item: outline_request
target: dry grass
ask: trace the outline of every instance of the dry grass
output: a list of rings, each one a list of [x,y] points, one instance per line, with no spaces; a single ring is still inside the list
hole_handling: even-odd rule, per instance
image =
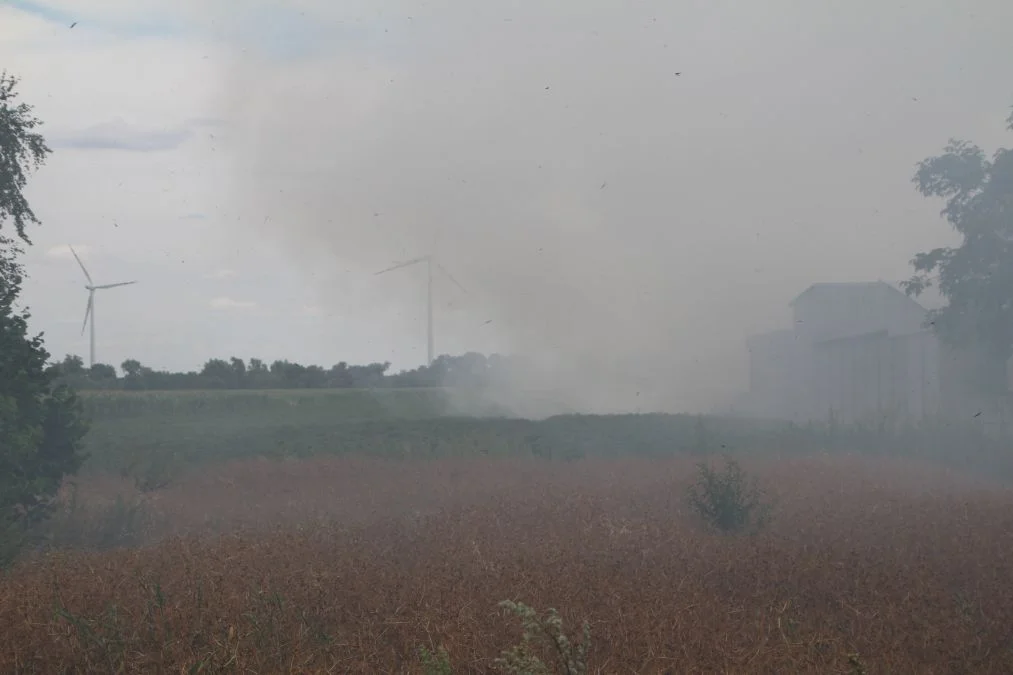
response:
[[[690,460],[549,463],[515,460],[388,462],[347,459],[238,463],[188,477],[157,495],[152,507],[161,541],[146,548],[102,553],[55,553],[26,563],[0,582],[0,672],[418,672],[418,647],[444,645],[459,672],[488,672],[493,658],[519,638],[518,624],[495,607],[509,597],[539,608],[557,607],[574,633],[585,618],[592,627],[590,662],[594,672],[849,673],[848,654],[858,651],[868,673],[1013,673],[1013,539],[1013,492],[916,464],[844,458],[798,460],[742,463],[779,497],[773,525],[757,537],[731,538],[707,534],[691,518],[682,500],[693,473]],[[108,495],[124,485],[99,480],[81,487],[84,498]]]

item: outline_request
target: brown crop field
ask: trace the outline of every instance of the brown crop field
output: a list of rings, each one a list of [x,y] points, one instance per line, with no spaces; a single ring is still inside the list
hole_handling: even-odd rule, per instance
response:
[[[445,647],[455,674],[492,672],[492,660],[521,639],[520,622],[496,606],[503,599],[517,600],[540,610],[558,608],[571,639],[579,639],[583,621],[591,628],[590,673],[1013,673],[1013,490],[908,460],[813,456],[742,460],[776,503],[772,522],[757,535],[724,536],[706,530],[687,510],[684,495],[695,474],[692,458],[558,461],[490,458],[407,461],[326,457],[298,460],[245,460],[204,467],[144,496],[131,495],[131,484],[103,475],[81,479],[73,518],[100,518],[134,509],[140,546],[95,552],[58,550],[24,561],[0,581],[0,672],[23,673],[382,673],[423,672],[418,649]]]

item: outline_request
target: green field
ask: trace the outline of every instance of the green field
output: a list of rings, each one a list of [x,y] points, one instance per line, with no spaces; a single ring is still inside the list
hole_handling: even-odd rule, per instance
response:
[[[259,456],[277,458],[335,454],[356,454],[394,458],[481,455],[530,455],[559,459],[597,456],[738,453],[747,452],[800,453],[844,451],[924,458],[1013,478],[1013,454],[1007,444],[986,438],[970,429],[941,424],[891,431],[864,428],[836,429],[794,426],[784,423],[682,415],[562,415],[538,421],[508,418],[492,407],[476,408],[476,416],[453,415],[450,392],[438,389],[385,390],[204,391],[194,392],[84,392],[81,399],[92,426],[85,443],[90,456],[85,471],[124,471],[144,464],[169,462],[181,466]]]
[[[82,391],[81,396],[87,414],[97,419],[109,420],[151,415],[186,418],[203,415],[272,415],[302,412],[313,415],[331,415],[337,421],[396,418],[426,418],[445,414],[448,406],[449,393],[445,389],[374,389],[218,390],[179,391]]]

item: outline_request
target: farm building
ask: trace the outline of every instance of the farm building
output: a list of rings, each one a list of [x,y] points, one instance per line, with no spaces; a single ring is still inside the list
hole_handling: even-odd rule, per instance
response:
[[[794,327],[751,337],[747,344],[750,359],[749,392],[741,401],[739,412],[755,416],[801,421],[826,421],[831,415],[841,423],[894,423],[912,421],[948,414],[962,415],[970,408],[982,406],[981,396],[973,395],[971,356],[945,347],[925,325],[927,310],[896,287],[885,282],[864,283],[819,283],[809,287],[791,302]]]

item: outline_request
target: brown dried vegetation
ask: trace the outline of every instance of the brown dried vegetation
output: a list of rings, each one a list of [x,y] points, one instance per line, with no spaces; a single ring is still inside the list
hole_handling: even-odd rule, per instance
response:
[[[156,542],[142,548],[95,553],[57,551],[23,563],[0,583],[0,672],[72,672],[419,672],[418,648],[446,648],[457,672],[489,672],[493,659],[519,639],[517,622],[497,608],[498,601],[513,598],[539,609],[557,607],[574,638],[585,619],[591,624],[591,672],[754,673],[855,672],[848,655],[857,652],[868,673],[1013,673],[1013,492],[911,462],[827,457],[742,462],[778,500],[772,525],[755,537],[713,535],[694,521],[684,503],[694,466],[689,459],[604,461],[462,460],[395,462],[348,459],[236,463],[184,478],[155,496],[150,506]],[[81,486],[82,498],[93,501],[122,487],[109,479]]]

